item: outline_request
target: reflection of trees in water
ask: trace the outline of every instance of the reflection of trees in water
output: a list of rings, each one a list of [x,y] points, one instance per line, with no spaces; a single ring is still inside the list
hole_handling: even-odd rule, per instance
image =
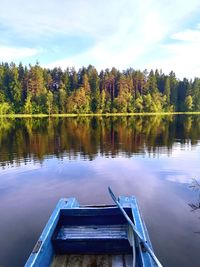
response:
[[[136,153],[155,155],[164,150],[170,153],[174,142],[178,139],[181,143],[185,144],[191,140],[191,144],[196,144],[200,134],[200,116],[140,116],[134,117],[88,117],[66,118],[53,118],[49,119],[45,118],[7,119],[0,120],[0,159],[1,165],[14,162],[27,161],[31,159],[38,161],[42,161],[45,156],[56,155],[59,159],[66,155],[70,158],[80,157],[91,160],[98,154],[106,156],[109,155],[114,157],[121,153],[125,154],[128,157]]]

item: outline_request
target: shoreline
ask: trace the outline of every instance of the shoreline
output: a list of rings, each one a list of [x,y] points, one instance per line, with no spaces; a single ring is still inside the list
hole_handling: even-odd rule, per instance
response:
[[[139,113],[101,113],[103,114],[98,113],[80,114],[49,114],[51,115],[45,114],[8,114],[0,115],[0,118],[37,118],[56,117],[112,117],[117,116],[115,117],[126,116],[158,116],[177,115],[200,115],[200,111],[198,112],[169,112],[151,113],[147,112]]]

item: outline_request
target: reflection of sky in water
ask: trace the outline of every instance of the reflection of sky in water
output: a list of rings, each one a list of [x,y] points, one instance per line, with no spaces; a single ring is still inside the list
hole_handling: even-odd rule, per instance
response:
[[[195,199],[195,194],[188,187],[192,178],[200,178],[200,146],[193,147],[176,143],[173,147],[171,154],[163,153],[155,154],[147,152],[142,155],[134,155],[129,158],[122,153],[116,158],[106,158],[99,155],[92,161],[84,160],[80,157],[75,160],[65,157],[61,160],[54,157],[46,158],[42,164],[30,162],[26,164],[9,166],[0,170],[0,212],[1,216],[0,225],[0,246],[4,248],[0,253],[0,265],[2,260],[10,266],[20,266],[24,263],[57,201],[60,197],[76,196],[81,203],[112,203],[107,191],[107,185],[111,186],[116,194],[132,194],[137,197],[155,249],[158,256],[165,266],[198,266],[198,260],[200,241],[200,235],[193,233],[200,229],[200,221],[197,214],[191,213],[188,204]],[[9,257],[12,252],[13,257]]]

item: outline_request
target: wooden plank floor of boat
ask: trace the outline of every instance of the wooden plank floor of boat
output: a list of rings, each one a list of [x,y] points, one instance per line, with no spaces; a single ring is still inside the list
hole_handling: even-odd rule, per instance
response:
[[[51,267],[131,267],[133,263],[132,256],[133,255],[106,255],[102,254],[104,255],[55,255],[53,261],[51,265]]]

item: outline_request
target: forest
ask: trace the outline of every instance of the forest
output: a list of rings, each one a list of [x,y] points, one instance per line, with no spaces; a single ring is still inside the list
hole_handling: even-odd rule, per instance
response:
[[[92,114],[123,113],[140,113],[179,112],[193,112],[200,111],[200,79],[198,78],[191,80],[185,78],[182,80],[178,79],[172,70],[167,76],[160,70],[141,71],[130,68],[121,72],[115,68],[103,70],[99,72],[91,64],[87,68],[83,67],[77,71],[74,67],[63,70],[60,68],[49,69],[43,68],[37,63],[34,65],[25,66],[21,64],[17,65],[14,63],[0,63],[0,115],[11,114]]]

